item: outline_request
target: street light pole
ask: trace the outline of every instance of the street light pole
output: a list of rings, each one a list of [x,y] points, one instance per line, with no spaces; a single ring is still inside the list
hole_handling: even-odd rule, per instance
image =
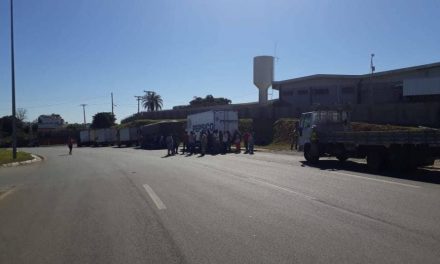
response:
[[[14,50],[14,40],[13,19],[13,0],[10,0],[10,30],[11,52],[11,72],[12,94],[12,139],[13,159],[17,159],[17,146],[16,125],[16,112],[15,91],[15,71]]]

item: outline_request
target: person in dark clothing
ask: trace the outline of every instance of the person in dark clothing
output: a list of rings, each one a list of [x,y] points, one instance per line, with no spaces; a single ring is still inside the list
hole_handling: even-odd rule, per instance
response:
[[[250,134],[249,132],[245,132],[245,134],[243,136],[243,140],[245,148],[245,154],[249,153],[249,146],[248,141]]]
[[[175,153],[173,154],[178,154],[178,149],[180,144],[180,140],[179,136],[175,135],[173,137],[174,148],[173,152]]]
[[[69,149],[69,155],[72,155],[73,143],[73,138],[69,137],[68,140],[67,144]]]
[[[225,147],[223,141],[223,137],[225,137],[224,133],[222,132],[224,131],[219,131],[219,140],[218,144],[219,146],[219,150],[221,154],[225,154]]]
[[[174,143],[172,135],[171,134],[167,136],[165,140],[166,140],[167,152],[167,156],[170,156],[174,154]]]
[[[299,127],[299,122],[297,122],[299,121],[295,122],[294,129],[292,133],[291,142],[290,150],[291,148],[291,150],[295,149],[296,151],[298,143]]]
[[[226,145],[226,152],[231,152],[231,140],[232,142],[231,133],[228,131],[226,131],[226,139],[224,139],[224,141]]]
[[[182,138],[183,145],[182,148],[182,152],[183,154],[188,151],[188,140],[189,136],[187,132],[184,132]]]
[[[196,141],[195,134],[192,130],[189,135],[188,140],[189,155],[190,155],[194,154],[195,148],[195,143]]]
[[[213,154],[213,135],[212,131],[208,130],[207,137],[207,149],[210,154]]]

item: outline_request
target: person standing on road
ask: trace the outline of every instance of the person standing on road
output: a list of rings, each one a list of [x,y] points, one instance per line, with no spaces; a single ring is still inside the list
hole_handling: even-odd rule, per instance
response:
[[[188,132],[185,131],[183,134],[182,139],[183,144],[182,148],[182,152],[183,154],[189,150],[187,150],[188,148],[188,139],[189,137]]]
[[[243,138],[245,149],[245,154],[249,153],[249,148],[248,141],[250,134],[250,133],[246,131],[244,135],[243,134]]]
[[[253,132],[250,132],[248,138],[248,150],[249,154],[253,155],[254,153],[254,136]]]
[[[166,138],[167,154],[167,156],[173,155],[174,153],[174,145],[173,138],[171,134],[169,134]]]
[[[72,155],[73,143],[73,138],[69,136],[67,144],[69,149],[69,155]]]
[[[296,121],[294,127],[294,129],[292,133],[292,138],[291,145],[290,149],[293,150],[295,148],[296,151],[298,143],[299,127],[299,123],[300,122]]]
[[[240,147],[241,141],[241,135],[237,129],[234,134],[234,139],[235,149],[236,153],[240,153],[241,151],[241,145]]]
[[[231,151],[231,133],[228,131],[226,131],[226,139],[224,139],[224,141],[226,144],[226,153],[232,152]]]
[[[174,148],[173,152],[174,154],[178,154],[178,150],[180,143],[180,139],[178,135],[174,135],[173,138]]]
[[[188,137],[188,141],[189,155],[192,155],[194,153],[195,143],[196,141],[194,131],[191,131]]]
[[[201,147],[201,154],[199,155],[204,156],[206,154],[206,150],[208,143],[208,138],[205,132],[202,132],[201,135],[200,139]]]

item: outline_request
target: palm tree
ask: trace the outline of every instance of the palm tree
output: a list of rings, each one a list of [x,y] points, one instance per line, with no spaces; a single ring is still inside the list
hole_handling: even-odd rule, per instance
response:
[[[163,102],[161,96],[152,91],[145,91],[146,94],[143,96],[142,101],[142,106],[149,111],[157,111],[162,109],[162,104]]]

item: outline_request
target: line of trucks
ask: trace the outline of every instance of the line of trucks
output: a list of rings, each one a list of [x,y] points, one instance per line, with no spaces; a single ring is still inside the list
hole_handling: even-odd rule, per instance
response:
[[[302,113],[297,130],[297,140],[298,150],[304,152],[304,157],[310,164],[318,164],[320,157],[336,157],[339,161],[343,162],[350,158],[366,159],[368,168],[372,171],[379,171],[388,167],[397,171],[409,170],[422,166],[432,165],[440,156],[440,130],[428,128],[413,128],[406,131],[353,131],[350,121],[349,111],[313,111],[313,112]],[[199,142],[201,132],[209,130],[228,131],[233,135],[238,129],[238,112],[229,110],[210,111],[189,115],[186,121],[164,121],[138,127],[95,129],[81,130],[78,146],[130,145],[136,145],[142,148],[165,148],[164,138],[169,135],[180,136],[184,133],[193,131],[196,136],[196,146]]]
[[[238,128],[238,112],[229,110],[218,110],[216,111],[209,111],[193,114],[188,116],[186,121],[172,120],[159,122],[147,125],[136,127],[115,128],[115,127],[99,129],[88,129],[80,131],[78,140],[77,141],[78,147],[87,146],[107,146],[112,145],[123,146],[131,146],[135,145],[144,148],[152,149],[165,147],[165,142],[164,138],[169,135],[181,137],[186,132],[194,132],[197,140],[199,142],[201,131],[229,131],[232,135]]]

